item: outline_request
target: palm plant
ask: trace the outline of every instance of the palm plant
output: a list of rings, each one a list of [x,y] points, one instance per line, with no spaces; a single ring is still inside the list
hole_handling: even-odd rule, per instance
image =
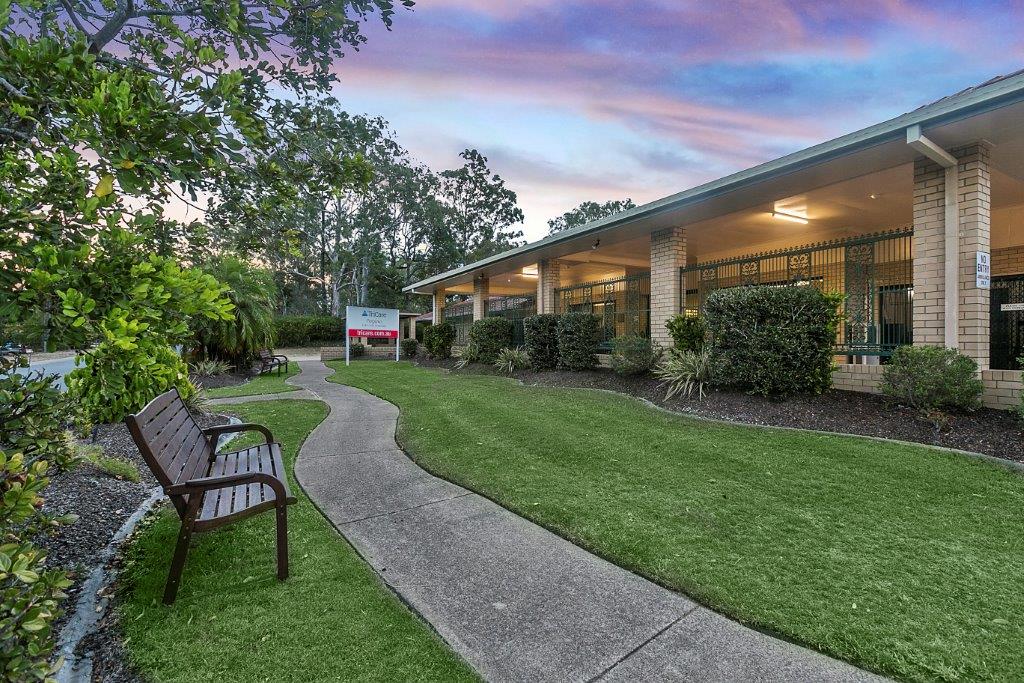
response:
[[[231,290],[227,293],[234,306],[234,319],[229,321],[202,320],[198,322],[196,333],[197,344],[203,357],[219,359],[246,366],[259,349],[272,347],[274,343],[274,328],[273,319],[277,297],[277,291],[271,271],[256,267],[234,256],[223,256],[213,261],[204,269]]]

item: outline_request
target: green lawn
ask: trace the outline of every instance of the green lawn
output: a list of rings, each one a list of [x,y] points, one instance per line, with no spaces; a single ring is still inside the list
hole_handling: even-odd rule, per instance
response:
[[[621,565],[681,591],[730,616],[878,672],[905,679],[935,680],[1024,679],[1024,480],[1024,476],[984,462],[927,448],[811,433],[725,425],[667,414],[625,397],[595,391],[525,387],[503,378],[446,374],[402,364],[358,362],[347,368],[335,362],[336,380],[365,389],[401,406],[399,437],[404,447],[428,470],[478,492]]]
[[[275,371],[260,375],[242,384],[233,386],[211,389],[204,392],[208,398],[223,398],[280,393],[298,390],[299,388],[285,383],[286,379],[300,373],[298,362],[290,362],[286,371],[279,374]]]
[[[171,608],[160,605],[160,598],[178,525],[175,513],[167,510],[132,543],[125,578],[129,587],[121,607],[130,655],[149,681],[240,681],[413,680],[474,680],[474,674],[445,644],[398,600],[302,494],[293,477],[291,485],[301,501],[289,510],[291,577],[283,583],[274,579],[274,515],[266,514],[225,529],[195,536],[177,602]],[[266,423],[282,443],[289,470],[302,439],[328,414],[324,403],[304,400],[280,400],[227,407],[245,420]]]

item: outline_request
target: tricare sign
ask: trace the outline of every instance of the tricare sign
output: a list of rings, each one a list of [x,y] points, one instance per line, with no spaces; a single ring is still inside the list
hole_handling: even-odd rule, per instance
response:
[[[396,339],[396,360],[398,360],[399,314],[398,309],[385,309],[354,306],[346,306],[346,364],[348,364],[351,338],[356,337]]]

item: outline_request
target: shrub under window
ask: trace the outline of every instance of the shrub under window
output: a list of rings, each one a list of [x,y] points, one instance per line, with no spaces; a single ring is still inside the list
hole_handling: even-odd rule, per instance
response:
[[[452,346],[456,337],[456,330],[449,322],[443,322],[429,327],[424,331],[424,345],[429,356],[435,359],[447,359],[451,357]]]
[[[661,358],[662,354],[660,348],[658,348],[648,339],[634,335],[616,337],[612,342],[611,365],[613,370],[620,375],[641,375],[649,373],[655,366]]]
[[[977,362],[953,349],[949,349],[938,346],[903,346],[896,349],[889,364],[885,366],[880,388],[883,394],[891,400],[916,409],[924,414],[938,410],[972,410],[981,406],[982,383],[978,376]]]
[[[494,363],[502,349],[512,346],[513,330],[513,325],[510,320],[500,317],[488,317],[473,322],[469,332],[470,343],[475,347],[475,361],[490,364]]]
[[[831,386],[831,375],[838,318],[837,308],[841,298],[837,295],[826,294],[811,286],[756,286],[719,290],[712,293],[706,303],[705,318],[714,354],[719,363],[715,377],[722,383],[764,396],[786,396],[796,393],[820,393]]]
[[[558,368],[573,371],[581,371],[590,369],[596,366],[598,362],[596,355],[600,331],[600,319],[592,314],[576,312],[563,315],[559,318],[557,326],[558,348]]]
[[[524,330],[525,348],[532,367],[537,370],[554,370],[558,364],[558,316],[553,314],[540,314],[524,318]]]

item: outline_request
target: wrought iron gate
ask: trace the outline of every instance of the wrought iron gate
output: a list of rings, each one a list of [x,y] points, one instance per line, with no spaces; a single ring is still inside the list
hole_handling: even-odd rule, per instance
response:
[[[618,336],[631,335],[650,337],[650,273],[641,273],[614,279],[577,284],[556,289],[556,312],[560,314],[571,312],[584,312],[597,315],[601,320],[601,336],[599,347],[607,351],[611,346],[611,340]]]
[[[486,305],[486,317],[503,317],[511,321],[513,325],[513,346],[521,346],[525,344],[523,319],[536,314],[536,301],[534,296],[524,295],[522,296],[509,296],[490,299]]]
[[[1007,276],[994,277],[991,284],[990,331],[990,368],[1014,370],[1021,369],[1018,359],[1024,352],[1024,274]]]

